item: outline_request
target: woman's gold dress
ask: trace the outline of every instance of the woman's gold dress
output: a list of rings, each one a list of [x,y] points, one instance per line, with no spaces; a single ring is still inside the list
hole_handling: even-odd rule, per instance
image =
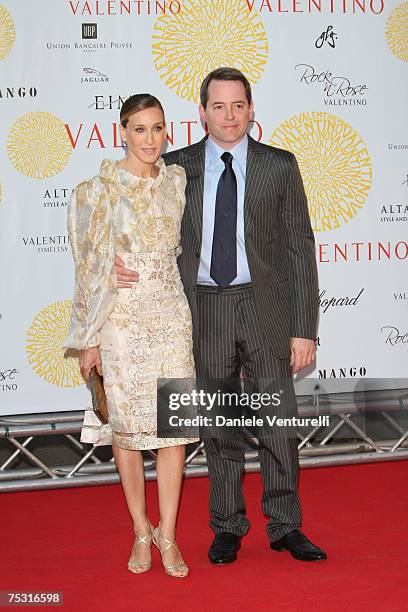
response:
[[[156,164],[159,172],[156,178],[140,178],[119,167],[117,161],[103,160],[98,176],[77,186],[73,194],[68,213],[68,228],[75,264],[75,288],[70,328],[64,347],[78,349],[100,346],[104,384],[108,402],[109,424],[102,426],[92,410],[86,410],[80,441],[101,445],[114,442],[122,448],[143,450],[192,443],[197,438],[157,438],[157,378],[192,378],[194,374],[191,315],[175,259],[180,252],[180,226],[185,203],[184,193],[186,182],[184,169],[176,165],[166,167],[161,157]],[[139,279],[131,288],[117,289],[114,259],[116,254],[122,258],[126,266],[139,272]]]

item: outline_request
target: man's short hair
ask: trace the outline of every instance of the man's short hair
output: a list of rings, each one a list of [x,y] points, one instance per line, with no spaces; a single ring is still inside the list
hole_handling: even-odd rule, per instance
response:
[[[200,102],[205,110],[208,100],[208,89],[210,82],[214,80],[223,81],[239,81],[244,85],[246,98],[250,106],[252,99],[251,85],[248,80],[240,70],[229,67],[221,67],[214,70],[207,75],[202,83],[200,90]]]

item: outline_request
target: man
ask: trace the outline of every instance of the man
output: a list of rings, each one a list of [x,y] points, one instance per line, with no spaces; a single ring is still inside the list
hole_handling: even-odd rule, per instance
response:
[[[249,380],[289,380],[293,392],[292,373],[310,364],[314,360],[318,301],[318,285],[313,236],[303,184],[295,158],[291,153],[259,143],[247,135],[248,126],[254,114],[250,83],[240,71],[230,68],[220,68],[210,73],[202,83],[200,113],[202,121],[207,124],[209,135],[198,143],[164,155],[166,164],[180,164],[187,174],[186,207],[182,223],[182,253],[177,261],[192,312],[195,359],[198,378],[235,379],[242,373]],[[260,436],[259,455],[263,485],[262,507],[269,520],[266,530],[272,550],[290,550],[295,558],[303,560],[325,560],[326,554],[310,542],[301,532],[301,512],[298,494],[298,455],[296,437],[292,435]],[[210,525],[216,534],[208,554],[212,563],[221,564],[235,561],[242,537],[249,529],[242,489],[244,450],[231,441],[211,438],[204,440],[210,481]],[[137,280],[137,274],[123,268],[119,260],[116,267],[119,284]]]

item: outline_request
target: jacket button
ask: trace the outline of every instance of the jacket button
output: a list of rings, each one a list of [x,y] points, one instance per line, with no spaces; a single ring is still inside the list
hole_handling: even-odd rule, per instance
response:
[[[195,257],[198,259],[200,256],[199,252],[195,252]]]

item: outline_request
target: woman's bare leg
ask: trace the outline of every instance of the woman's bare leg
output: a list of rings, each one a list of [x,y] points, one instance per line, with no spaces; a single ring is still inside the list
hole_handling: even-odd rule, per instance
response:
[[[116,466],[119,473],[128,509],[133,522],[134,532],[141,537],[149,533],[149,528],[146,510],[144,470],[143,459],[141,451],[124,449],[119,447],[113,441],[112,446]],[[148,546],[139,545],[137,548],[137,561],[148,561],[150,558],[150,551]]]
[[[157,468],[157,474],[159,501],[161,534],[165,537],[172,541],[175,536],[176,522],[178,512],[181,488],[185,455],[185,445],[181,445],[171,447],[158,449]],[[163,561],[165,565],[172,565],[179,562],[179,557],[176,549],[172,546],[163,556]],[[180,574],[186,573],[181,570]]]

